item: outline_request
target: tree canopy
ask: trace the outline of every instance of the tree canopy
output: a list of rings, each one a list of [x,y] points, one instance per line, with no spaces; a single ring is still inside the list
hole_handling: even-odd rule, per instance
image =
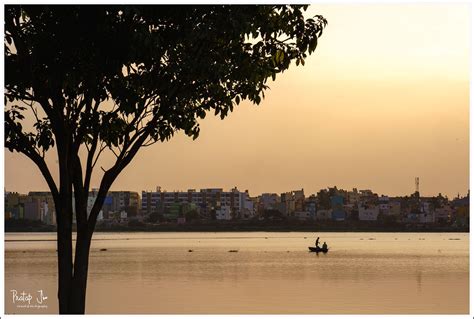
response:
[[[264,96],[268,81],[289,68],[291,63],[304,64],[306,56],[314,51],[327,22],[321,15],[306,19],[303,14],[308,6],[264,5],[137,6],[115,5],[6,5],[5,10],[4,49],[5,53],[5,147],[28,156],[38,167],[47,182],[55,201],[58,230],[59,288],[60,312],[83,312],[90,240],[101,208],[109,188],[120,173],[132,160],[140,148],[171,138],[178,130],[196,139],[199,134],[199,120],[211,112],[223,118],[244,99],[259,104]],[[106,149],[116,155],[112,167],[104,169],[97,197],[89,213],[86,208],[92,174],[100,156]],[[59,183],[54,180],[45,161],[45,153],[53,147],[58,151]],[[73,200],[75,207],[78,233],[74,268],[72,273],[71,232]],[[81,149],[86,156],[79,156]]]

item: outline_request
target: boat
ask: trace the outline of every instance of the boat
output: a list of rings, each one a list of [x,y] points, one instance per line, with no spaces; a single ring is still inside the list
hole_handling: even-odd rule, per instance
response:
[[[314,252],[318,253],[320,252],[327,253],[329,249],[328,248],[324,249],[319,247],[308,247],[308,248],[310,252]]]

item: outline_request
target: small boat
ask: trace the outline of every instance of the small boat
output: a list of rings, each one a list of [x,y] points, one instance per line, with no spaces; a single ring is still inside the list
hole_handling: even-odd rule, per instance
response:
[[[308,248],[310,252],[314,252],[318,253],[320,252],[327,253],[329,249],[328,248],[324,249],[319,247],[308,247]]]

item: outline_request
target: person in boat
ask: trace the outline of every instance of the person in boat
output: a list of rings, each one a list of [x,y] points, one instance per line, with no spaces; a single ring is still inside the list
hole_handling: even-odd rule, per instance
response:
[[[327,248],[327,245],[325,241],[322,246],[322,250],[327,250],[328,246]]]
[[[319,247],[319,238],[318,236],[315,243],[315,247]]]

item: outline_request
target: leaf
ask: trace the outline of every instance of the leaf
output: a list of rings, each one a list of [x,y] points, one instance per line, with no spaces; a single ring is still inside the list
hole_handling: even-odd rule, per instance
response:
[[[285,54],[283,50],[277,49],[277,50],[274,56],[273,56],[276,65],[281,65],[284,60],[285,56]]]
[[[309,48],[308,52],[310,53],[314,52],[317,46],[317,43],[318,37],[315,36],[310,42],[309,44]]]
[[[279,58],[278,62],[281,64],[284,60],[285,56],[285,53],[283,51],[279,50],[280,54],[279,53]]]

